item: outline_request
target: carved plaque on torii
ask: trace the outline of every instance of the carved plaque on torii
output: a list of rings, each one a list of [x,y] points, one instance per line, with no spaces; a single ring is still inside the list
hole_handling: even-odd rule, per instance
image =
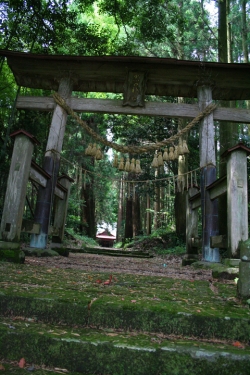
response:
[[[130,105],[128,106],[135,107],[144,107],[145,105],[144,101],[146,84],[146,74],[145,72],[135,71],[129,71],[127,75],[127,77],[124,88],[124,93],[123,106]]]

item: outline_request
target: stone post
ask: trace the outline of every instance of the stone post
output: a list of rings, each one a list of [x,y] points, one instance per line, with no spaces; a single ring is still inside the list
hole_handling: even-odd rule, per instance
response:
[[[250,296],[250,240],[248,239],[247,241],[241,242],[240,247],[240,257],[241,259],[239,265],[239,278],[237,286],[239,296],[245,298],[249,298]]]
[[[222,156],[227,158],[227,212],[228,244],[228,256],[235,258],[239,257],[239,247],[240,241],[246,241],[248,238],[248,192],[247,185],[248,187],[247,164],[247,156],[250,152],[250,149],[240,143],[226,151]]]
[[[10,135],[15,138],[15,140],[8,179],[1,224],[1,239],[4,241],[19,242],[22,224],[23,213],[25,204],[26,190],[30,172],[31,161],[34,147],[34,144],[39,144],[36,138],[24,130],[20,130]]]

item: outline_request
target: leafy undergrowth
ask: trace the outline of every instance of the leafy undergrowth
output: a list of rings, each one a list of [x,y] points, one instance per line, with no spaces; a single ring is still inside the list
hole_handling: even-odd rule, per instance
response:
[[[68,248],[84,248],[90,246],[99,246],[97,242],[94,239],[87,236],[82,235],[75,233],[73,229],[71,228],[67,228],[65,231],[65,236],[63,245]],[[25,246],[29,246],[28,242]],[[50,243],[47,245],[50,246]]]
[[[157,230],[152,235],[148,236],[144,236],[138,237],[132,241],[125,244],[124,248],[132,248],[135,250],[145,251],[149,251],[157,255],[171,254],[178,255],[184,255],[186,251],[186,247],[185,244],[181,238],[177,236],[175,232],[167,232],[164,230]]]

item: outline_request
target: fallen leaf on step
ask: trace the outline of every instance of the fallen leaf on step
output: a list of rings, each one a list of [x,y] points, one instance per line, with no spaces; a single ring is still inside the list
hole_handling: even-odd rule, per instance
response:
[[[106,333],[106,335],[113,337],[113,336],[117,336],[119,334],[117,333]]]
[[[243,344],[238,341],[234,341],[236,342],[233,342],[233,346],[244,349],[245,347]]]
[[[1,363],[0,366],[0,370],[3,370],[4,372],[5,368]]]
[[[66,369],[58,368],[54,368],[55,371],[61,371],[63,373],[68,373],[68,370]]]
[[[24,358],[21,358],[18,364],[20,368],[24,368],[26,363]]]

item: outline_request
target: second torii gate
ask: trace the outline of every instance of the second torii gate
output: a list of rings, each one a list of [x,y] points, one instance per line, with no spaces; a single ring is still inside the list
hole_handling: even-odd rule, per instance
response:
[[[73,110],[80,112],[91,112],[142,115],[190,118],[196,117],[212,100],[250,100],[250,64],[227,64],[177,60],[175,59],[136,57],[108,56],[89,57],[81,56],[61,56],[39,55],[1,50],[0,55],[7,57],[8,63],[14,75],[18,85],[33,88],[38,88],[57,91],[67,102]],[[201,182],[201,195],[203,218],[203,259],[210,261],[219,261],[219,251],[210,247],[209,238],[217,233],[217,203],[211,201],[205,192],[205,187],[213,182],[216,177],[214,134],[213,120],[250,123],[250,111],[242,109],[218,108],[200,122],[200,165],[202,169]],[[31,240],[31,246],[45,249],[47,243],[49,222],[52,201],[51,197],[57,177],[67,117],[66,113],[60,106],[56,105],[52,97],[18,97],[17,108],[49,111],[53,110],[53,115],[44,162],[44,169],[53,177],[44,192],[40,191],[35,214],[35,219],[41,226],[40,234],[34,235]],[[123,93],[123,100],[115,100],[81,99],[71,96],[72,91],[91,92],[102,92]],[[198,104],[178,104],[149,102],[145,100],[145,95],[167,96],[197,98]]]

